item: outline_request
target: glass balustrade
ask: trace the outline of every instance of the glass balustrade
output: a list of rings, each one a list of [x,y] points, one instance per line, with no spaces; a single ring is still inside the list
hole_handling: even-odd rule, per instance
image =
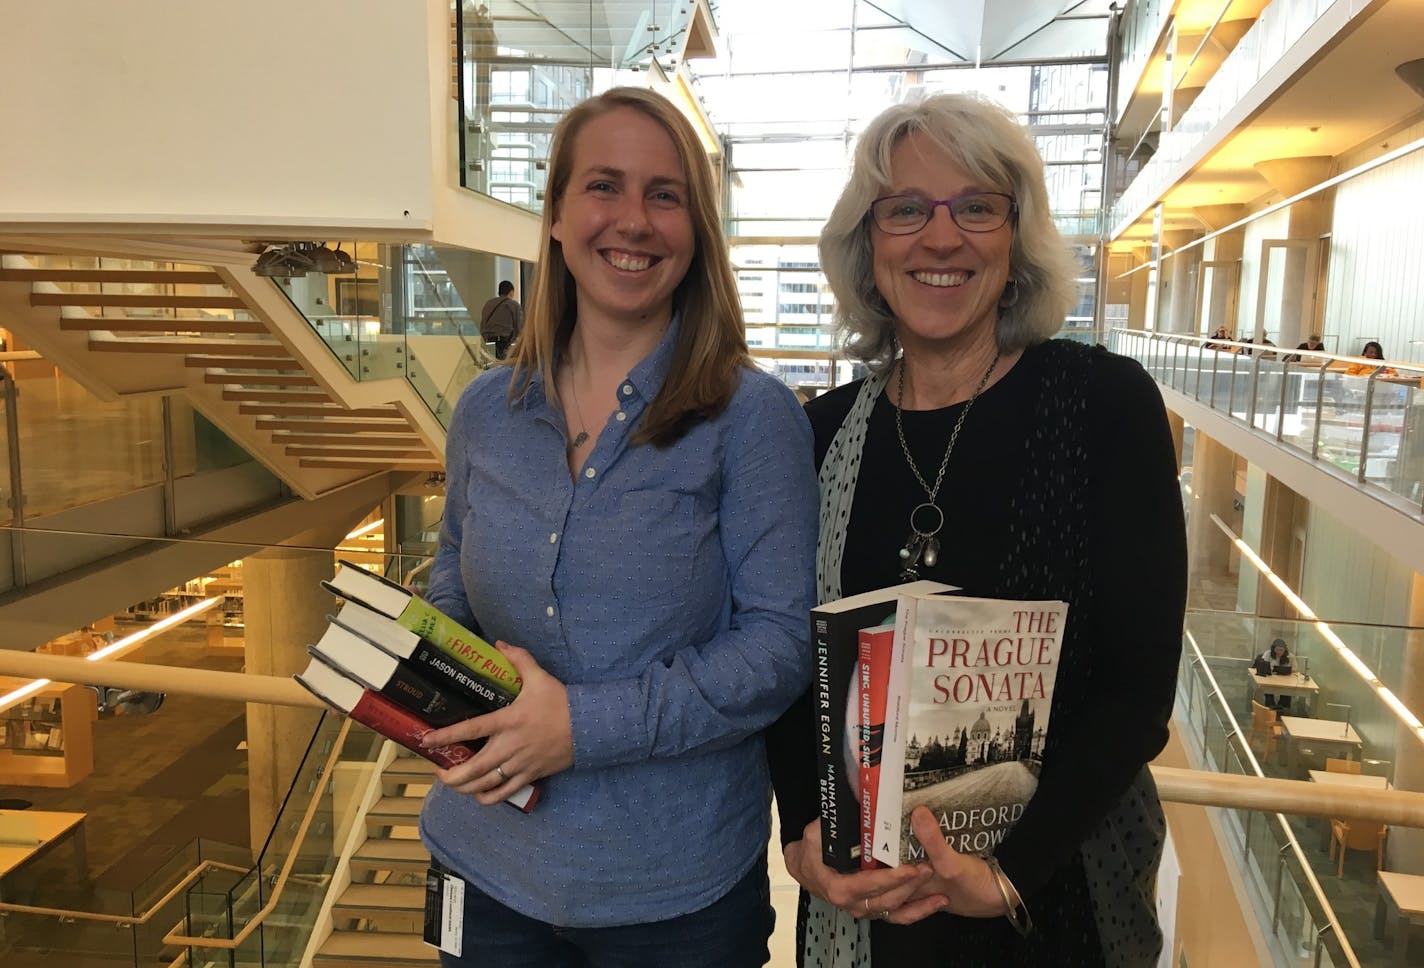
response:
[[[1320,353],[1271,351],[1263,356],[1259,347],[1170,334],[1115,330],[1110,335],[1112,349],[1138,359],[1158,381],[1243,424],[1318,463],[1354,478],[1361,487],[1414,512],[1424,506],[1424,367],[1393,362],[1376,365],[1354,358]]]
[[[1332,622],[1297,621],[1194,609],[1188,611],[1178,693],[1178,719],[1185,722],[1204,766],[1220,772],[1331,783],[1341,770],[1364,779],[1346,781],[1388,790],[1401,756],[1419,755],[1412,747],[1424,740],[1382,697],[1380,686],[1398,695],[1414,672],[1406,668],[1407,656],[1424,642],[1424,633],[1417,629]],[[1334,964],[1379,963],[1388,955],[1383,943],[1374,937],[1371,913],[1377,893],[1374,852],[1351,852],[1342,863],[1333,856],[1329,819],[1298,816],[1268,816],[1235,810],[1222,811],[1244,872],[1270,915],[1273,936],[1285,952],[1307,960],[1314,955],[1314,935],[1321,930],[1322,951]],[[1278,637],[1289,643],[1296,675],[1280,683],[1275,693],[1250,672],[1252,663]],[[1379,682],[1366,681],[1356,664],[1341,652],[1343,644]]]
[[[1334,5],[1345,0],[1273,0],[1223,61],[1199,95],[1170,131],[1163,132],[1154,154],[1111,208],[1114,227],[1138,218],[1160,196],[1183,162],[1234,108],[1244,101],[1256,82],[1274,68],[1290,48]]]
[[[457,24],[454,57],[459,108],[458,133],[461,155],[461,183],[469,189],[534,212],[542,211],[552,130],[562,115],[584,98],[623,83],[646,86],[647,71],[674,74],[697,11],[695,4],[650,3],[646,0],[533,4],[511,0],[490,0],[479,5],[455,4]]]

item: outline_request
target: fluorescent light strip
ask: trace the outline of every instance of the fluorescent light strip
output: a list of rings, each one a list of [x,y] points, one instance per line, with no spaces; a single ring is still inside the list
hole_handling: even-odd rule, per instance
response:
[[[35,680],[0,697],[0,711],[6,710],[25,698],[39,691],[52,682],[47,679]]]
[[[1424,724],[1378,677],[1329,625],[1319,619],[1304,601],[1277,575],[1265,563],[1218,515],[1212,514],[1211,519],[1228,537],[1248,561],[1306,618],[1312,621],[1316,629],[1340,656],[1376,693],[1384,704],[1406,725],[1412,730],[1417,739],[1424,743]]]
[[[223,596],[202,600],[132,634],[86,656],[87,661],[99,661],[113,655],[121,654],[158,633],[206,611],[214,607],[223,601]]]
[[[343,540],[353,540],[362,536],[383,526],[384,519],[380,518],[347,534]]]

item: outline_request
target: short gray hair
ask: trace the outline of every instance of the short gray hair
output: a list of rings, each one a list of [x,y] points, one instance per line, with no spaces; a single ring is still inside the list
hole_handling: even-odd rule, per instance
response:
[[[1017,300],[1000,310],[996,325],[997,344],[1007,352],[1045,341],[1059,331],[1076,297],[1076,262],[1055,226],[1049,207],[1041,157],[1026,130],[1008,110],[986,99],[970,94],[940,94],[915,103],[893,105],[870,122],[857,143],[851,175],[819,238],[820,264],[836,298],[835,325],[847,354],[879,371],[893,362],[897,346],[892,312],[874,285],[871,221],[867,214],[870,203],[891,185],[890,157],[904,137],[917,133],[928,138],[988,187],[1004,190],[1016,197],[1018,211],[1010,255],[1009,278],[1017,284]]]

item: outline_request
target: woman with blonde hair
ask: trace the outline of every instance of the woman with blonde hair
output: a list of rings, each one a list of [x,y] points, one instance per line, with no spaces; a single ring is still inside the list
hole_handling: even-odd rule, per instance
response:
[[[438,872],[464,882],[464,955],[441,952],[446,967],[689,966],[748,968],[765,963],[772,920],[766,864],[770,793],[761,733],[808,684],[810,670],[806,615],[812,595],[816,500],[808,423],[789,389],[749,364],[733,273],[718,222],[711,169],[690,125],[667,100],[644,90],[617,88],[579,104],[560,122],[554,137],[538,273],[511,368],[487,371],[462,394],[449,430],[445,522],[432,572],[431,601],[500,644],[524,680],[519,697],[506,708],[433,733],[426,743],[486,741],[474,758],[437,776],[419,825]],[[528,816],[499,804],[514,791],[537,780],[545,794]]]
[[[806,967],[1154,965],[1161,940],[1151,896],[1164,822],[1146,765],[1167,741],[1185,601],[1185,537],[1172,443],[1160,394],[1139,364],[1103,350],[1053,338],[1075,298],[1075,265],[1053,222],[1040,158],[1028,134],[1006,110],[971,95],[940,95],[892,107],[871,121],[857,144],[852,174],[821,235],[821,264],[837,299],[836,321],[850,356],[869,365],[871,376],[831,391],[809,403],[823,498],[816,581],[822,602],[920,577],[939,580],[979,596],[1022,600],[1061,599],[1070,603],[1037,789],[1014,826],[990,854],[958,854],[940,833],[945,819],[920,806],[910,817],[925,863],[841,874],[822,864],[809,698],[795,704],[768,740],[788,870],[805,889],[798,933]]]

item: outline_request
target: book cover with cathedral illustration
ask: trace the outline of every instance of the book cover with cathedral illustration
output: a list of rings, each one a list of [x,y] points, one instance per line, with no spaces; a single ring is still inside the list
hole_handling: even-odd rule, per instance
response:
[[[1064,602],[906,596],[899,603],[887,698],[885,733],[875,820],[874,858],[892,866],[923,860],[923,850],[910,829],[909,815],[918,805],[928,806],[953,849],[970,854],[992,852],[1018,819],[1037,786],[1067,608]]]

